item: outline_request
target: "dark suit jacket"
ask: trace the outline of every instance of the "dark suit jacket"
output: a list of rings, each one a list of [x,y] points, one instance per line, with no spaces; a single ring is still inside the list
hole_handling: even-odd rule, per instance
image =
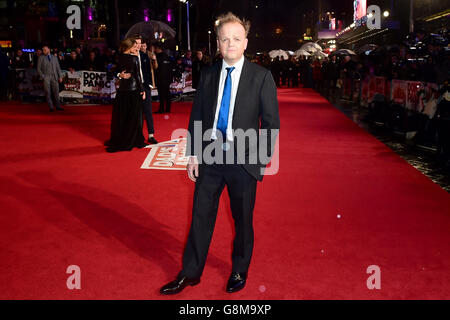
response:
[[[144,87],[146,90],[150,90],[149,84],[150,85],[151,83],[151,63],[150,58],[147,54],[140,51],[139,50],[141,65],[142,73],[143,75]]]
[[[267,145],[268,155],[272,156],[274,147],[271,143],[270,137],[272,132],[278,132],[280,125],[278,109],[277,90],[274,80],[270,71],[256,64],[250,62],[245,58],[236,97],[232,122],[232,126],[233,130],[240,129],[245,130],[252,129],[257,132],[261,129],[267,129],[268,133],[268,139],[266,136]],[[202,151],[195,150],[193,141],[202,137],[197,137],[194,131],[194,121],[202,121],[202,136],[203,136],[206,130],[213,128],[218,96],[223,93],[218,91],[222,61],[219,62],[208,68],[202,70],[199,83],[191,113],[188,130],[190,134],[188,138],[186,152],[187,156],[195,155],[200,158],[199,152],[203,152],[204,148],[211,142],[207,141],[202,143]],[[267,164],[261,163],[258,155],[258,162],[255,164],[249,164],[247,160],[243,165],[246,171],[258,180],[261,181],[263,177],[263,170]],[[246,140],[245,151],[245,157],[259,152],[259,140],[263,137],[259,135],[257,145],[250,145]],[[206,139],[211,140],[209,135]]]

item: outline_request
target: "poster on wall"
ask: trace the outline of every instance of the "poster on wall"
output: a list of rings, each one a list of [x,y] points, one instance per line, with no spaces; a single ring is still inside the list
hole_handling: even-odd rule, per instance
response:
[[[83,93],[81,88],[82,80],[82,72],[78,71],[72,71],[74,72],[66,71],[62,71],[63,76],[62,77],[64,86],[64,90],[59,93],[59,96],[65,98],[83,98]]]
[[[354,11],[354,20],[355,22],[365,16],[366,16],[367,5],[367,1],[365,0],[355,0],[353,1]]]

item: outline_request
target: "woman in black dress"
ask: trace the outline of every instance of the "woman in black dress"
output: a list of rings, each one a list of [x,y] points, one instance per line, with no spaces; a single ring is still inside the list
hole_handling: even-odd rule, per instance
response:
[[[142,132],[142,109],[143,105],[142,100],[145,99],[145,93],[141,77],[139,63],[137,55],[138,51],[135,40],[127,39],[121,42],[119,49],[120,53],[118,64],[118,69],[132,75],[128,79],[120,78],[119,87],[113,105],[111,125],[111,138],[106,142],[107,152],[130,151],[134,147],[141,148],[146,146],[145,139]]]

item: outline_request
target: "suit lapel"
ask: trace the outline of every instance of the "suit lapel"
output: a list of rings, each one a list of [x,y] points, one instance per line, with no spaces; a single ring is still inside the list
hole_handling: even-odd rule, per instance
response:
[[[239,83],[235,100],[233,115],[232,123],[233,127],[233,129],[236,129],[235,125],[236,123],[235,118],[236,120],[237,115],[243,107],[241,107],[241,102],[245,93],[245,88],[248,88],[250,84],[251,79],[250,74],[248,71],[249,65],[249,61],[245,58],[244,57],[244,61],[240,76]]]
[[[213,72],[212,79],[212,83],[213,95],[214,99],[212,107],[212,111],[210,115],[210,118],[211,128],[214,122],[214,118],[216,113],[218,100],[219,90],[220,73],[222,68],[222,62],[216,64],[216,68]]]

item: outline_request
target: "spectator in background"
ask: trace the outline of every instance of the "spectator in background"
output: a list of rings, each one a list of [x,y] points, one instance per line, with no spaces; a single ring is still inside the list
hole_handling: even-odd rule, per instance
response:
[[[89,54],[88,58],[85,62],[83,68],[84,70],[95,71],[102,71],[101,67],[100,66],[99,61],[94,50],[93,50],[89,52]]]
[[[58,61],[57,57],[50,54],[50,50],[48,46],[44,45],[42,49],[43,54],[39,57],[37,69],[39,75],[44,82],[44,89],[47,101],[51,112],[55,111],[54,110],[54,102],[56,105],[56,110],[65,110],[60,106],[59,95],[59,86],[58,82],[62,82],[62,75],[60,67]]]
[[[173,72],[174,80],[178,82],[180,82],[182,78],[182,75],[185,69],[184,65],[183,64],[183,59],[182,57],[178,55],[175,60],[175,63],[173,68]]]
[[[155,48],[156,55],[158,68],[156,70],[156,81],[158,93],[160,101],[159,109],[156,113],[163,113],[165,112],[170,113],[171,108],[170,91],[170,84],[173,82],[172,64],[167,54],[163,52],[161,45],[156,45]]]
[[[105,70],[108,72],[112,70],[115,63],[114,58],[114,52],[111,48],[107,48],[105,51],[105,53],[102,60],[103,70]]]
[[[77,55],[80,60],[80,61],[84,62],[86,56],[84,50],[82,50],[81,46],[76,46],[75,51]]]
[[[320,61],[317,59],[315,59],[312,65],[312,68],[314,88],[316,91],[320,91],[321,89],[322,76],[321,65]]]
[[[184,67],[184,71],[189,72],[193,71],[192,70],[192,52],[189,50],[188,50],[182,61],[183,67]]]
[[[62,70],[66,70],[67,68],[66,64],[65,55],[63,51],[59,50],[57,53],[57,58],[59,62],[60,66],[60,67]]]
[[[76,53],[76,51],[72,51],[67,59],[66,64],[67,70],[68,70],[73,73],[73,72],[78,71],[82,69],[82,63],[80,60],[80,59]]]
[[[336,55],[332,55],[327,65],[327,78],[328,84],[327,82],[326,87],[328,91],[328,95],[333,98],[334,98],[336,91],[336,86],[337,80],[339,77],[339,66]]]
[[[430,55],[427,59],[427,61],[422,64],[422,71],[421,69],[422,80],[426,82],[434,82],[434,84],[437,80],[437,77],[436,64],[435,64],[432,56]]]
[[[22,49],[17,49],[13,60],[13,67],[16,69],[24,68],[28,68],[30,65],[29,61],[28,60],[24,55]]]
[[[288,68],[287,62],[284,58],[284,56],[279,57],[281,58],[279,63],[279,67],[281,80],[281,84],[283,87],[286,83],[288,79],[287,80]]]
[[[199,82],[200,75],[203,68],[209,66],[209,63],[204,55],[202,50],[196,50],[196,55],[192,63],[192,86],[195,90],[196,89]]]
[[[36,49],[34,54],[33,57],[33,61],[31,67],[33,68],[37,68],[37,66],[39,58],[42,54],[42,49],[38,48],[39,49]]]
[[[271,67],[270,69],[275,83],[278,88],[280,84],[280,80],[281,66],[279,56],[275,57],[271,65]]]
[[[9,63],[10,61],[8,57],[2,51],[0,46],[0,101],[6,101],[7,99],[7,84],[9,67]]]

